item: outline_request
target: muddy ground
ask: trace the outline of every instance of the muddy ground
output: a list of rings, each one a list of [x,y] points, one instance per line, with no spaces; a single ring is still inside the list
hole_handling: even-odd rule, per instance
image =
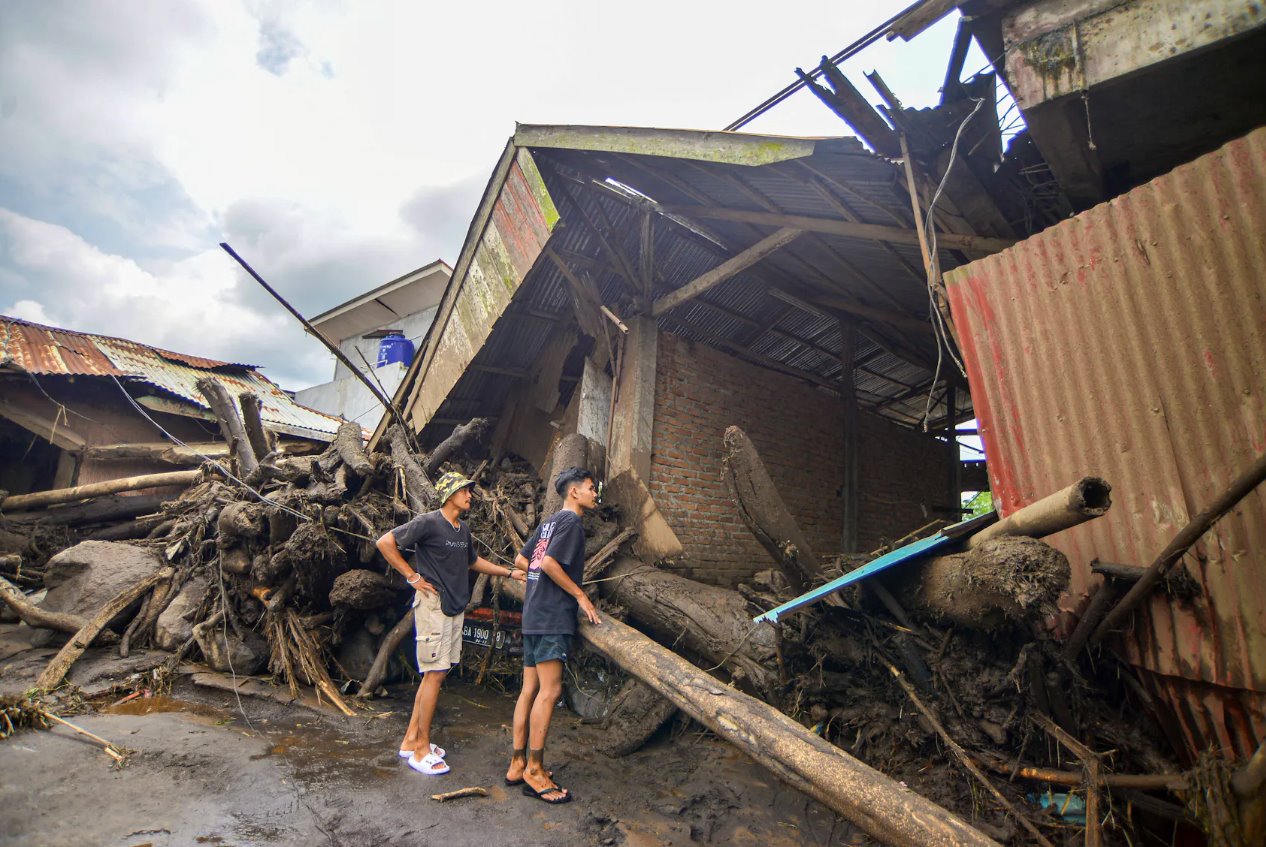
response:
[[[0,743],[0,845],[124,847],[194,845],[442,845],[480,847],[505,844],[562,845],[836,845],[869,843],[855,829],[706,733],[670,728],[637,753],[615,760],[594,751],[602,729],[561,708],[556,712],[548,756],[559,781],[573,790],[576,802],[554,808],[503,785],[514,697],[454,679],[444,690],[433,738],[447,749],[453,773],[431,778],[409,770],[395,752],[408,716],[410,689],[399,685],[365,717],[349,718],[253,697],[242,697],[193,685],[187,676],[179,678],[170,696],[141,699],[74,718],[76,724],[135,752],[121,770],[89,742],[65,729],[23,731]],[[41,657],[27,650],[0,658],[0,687],[18,686],[25,665],[38,665]],[[483,785],[490,796],[437,803],[431,793]]]

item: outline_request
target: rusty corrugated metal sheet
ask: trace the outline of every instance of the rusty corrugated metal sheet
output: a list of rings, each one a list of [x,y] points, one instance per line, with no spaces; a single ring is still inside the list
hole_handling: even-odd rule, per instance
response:
[[[96,346],[90,335],[35,324],[10,317],[0,317],[0,366],[6,365],[37,375],[63,375],[124,376]]]
[[[143,382],[203,409],[209,408],[196,387],[197,380],[210,375],[225,385],[233,397],[244,391],[253,391],[262,400],[261,418],[273,428],[296,435],[326,440],[337,431],[341,420],[297,404],[277,386],[249,366],[230,363],[164,350],[128,340],[38,325],[5,316],[0,322],[0,366],[8,365],[38,375],[121,377],[130,382]]]
[[[1080,609],[1092,584],[1091,559],[1146,566],[1183,525],[1266,448],[1266,131],[1261,129],[1106,204],[1094,208],[1012,248],[947,274],[950,300],[966,359],[995,496],[1005,514],[1067,484],[1083,473],[1102,475],[1113,484],[1114,507],[1106,517],[1053,537],[1052,543],[1068,554],[1075,570],[1067,610]],[[1215,744],[1240,757],[1250,754],[1266,729],[1266,494],[1260,487],[1199,541],[1182,562],[1203,589],[1200,597],[1184,602],[1159,591],[1120,642],[1167,713],[1163,719],[1178,750],[1188,756]]]

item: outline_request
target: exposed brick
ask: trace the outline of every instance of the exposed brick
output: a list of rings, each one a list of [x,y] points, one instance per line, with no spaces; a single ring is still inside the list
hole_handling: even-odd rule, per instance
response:
[[[705,582],[730,586],[771,565],[769,558],[739,518],[721,476],[724,429],[732,424],[741,427],[757,447],[780,493],[816,551],[825,556],[841,549],[842,417],[839,398],[793,378],[750,364],[710,348],[661,332],[658,352],[650,490],[683,544],[685,555],[674,565],[679,571]],[[862,550],[918,528],[930,519],[924,508],[944,504],[949,461],[947,445],[928,436],[907,430],[875,415],[861,414],[859,534]]]

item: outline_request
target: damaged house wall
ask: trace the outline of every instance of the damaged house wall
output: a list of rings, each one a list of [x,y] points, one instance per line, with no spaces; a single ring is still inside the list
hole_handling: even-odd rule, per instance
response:
[[[1005,515],[1067,482],[1078,471],[1110,479],[1118,506],[1105,519],[1052,536],[1051,543],[1068,555],[1073,571],[1064,611],[1080,615],[1100,578],[1090,570],[1094,560],[1146,567],[1184,525],[1266,450],[1266,336],[1262,317],[1266,312],[1266,129],[1261,129],[1009,249],[946,274],[948,290],[987,452],[994,499]],[[1176,749],[1189,759],[1214,746],[1246,758],[1266,733],[1266,592],[1261,575],[1266,564],[1266,493],[1259,487],[1201,537],[1177,567],[1200,587],[1196,597],[1156,590],[1116,640],[1155,700],[1155,710]]]
[[[838,551],[841,545],[842,411],[838,396],[791,377],[741,361],[709,347],[660,332],[656,379],[653,448],[649,489],[686,550],[672,568],[697,580],[731,586],[770,566],[768,556],[742,522],[722,478],[723,432],[727,426],[739,425],[755,443],[784,500],[816,551]],[[949,471],[947,444],[864,412],[860,416],[860,549],[867,550],[946,514],[930,510],[944,504]]]

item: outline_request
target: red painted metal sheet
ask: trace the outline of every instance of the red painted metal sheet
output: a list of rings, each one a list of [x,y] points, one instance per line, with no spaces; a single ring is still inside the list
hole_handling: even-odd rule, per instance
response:
[[[1096,579],[1089,570],[1092,559],[1147,566],[1192,515],[1200,511],[1266,448],[1266,129],[1262,129],[1004,251],[948,273],[947,284],[989,462],[992,489],[1004,515],[1089,473],[1103,476],[1113,484],[1114,505],[1108,516],[1051,538],[1073,563],[1073,582],[1063,607],[1070,613],[1082,608]],[[1266,491],[1260,487],[1199,540],[1182,562],[1202,590],[1195,600],[1172,599],[1159,590],[1120,639],[1119,645],[1168,714],[1163,720],[1178,751],[1187,756],[1215,745],[1244,758],[1266,733]]]

